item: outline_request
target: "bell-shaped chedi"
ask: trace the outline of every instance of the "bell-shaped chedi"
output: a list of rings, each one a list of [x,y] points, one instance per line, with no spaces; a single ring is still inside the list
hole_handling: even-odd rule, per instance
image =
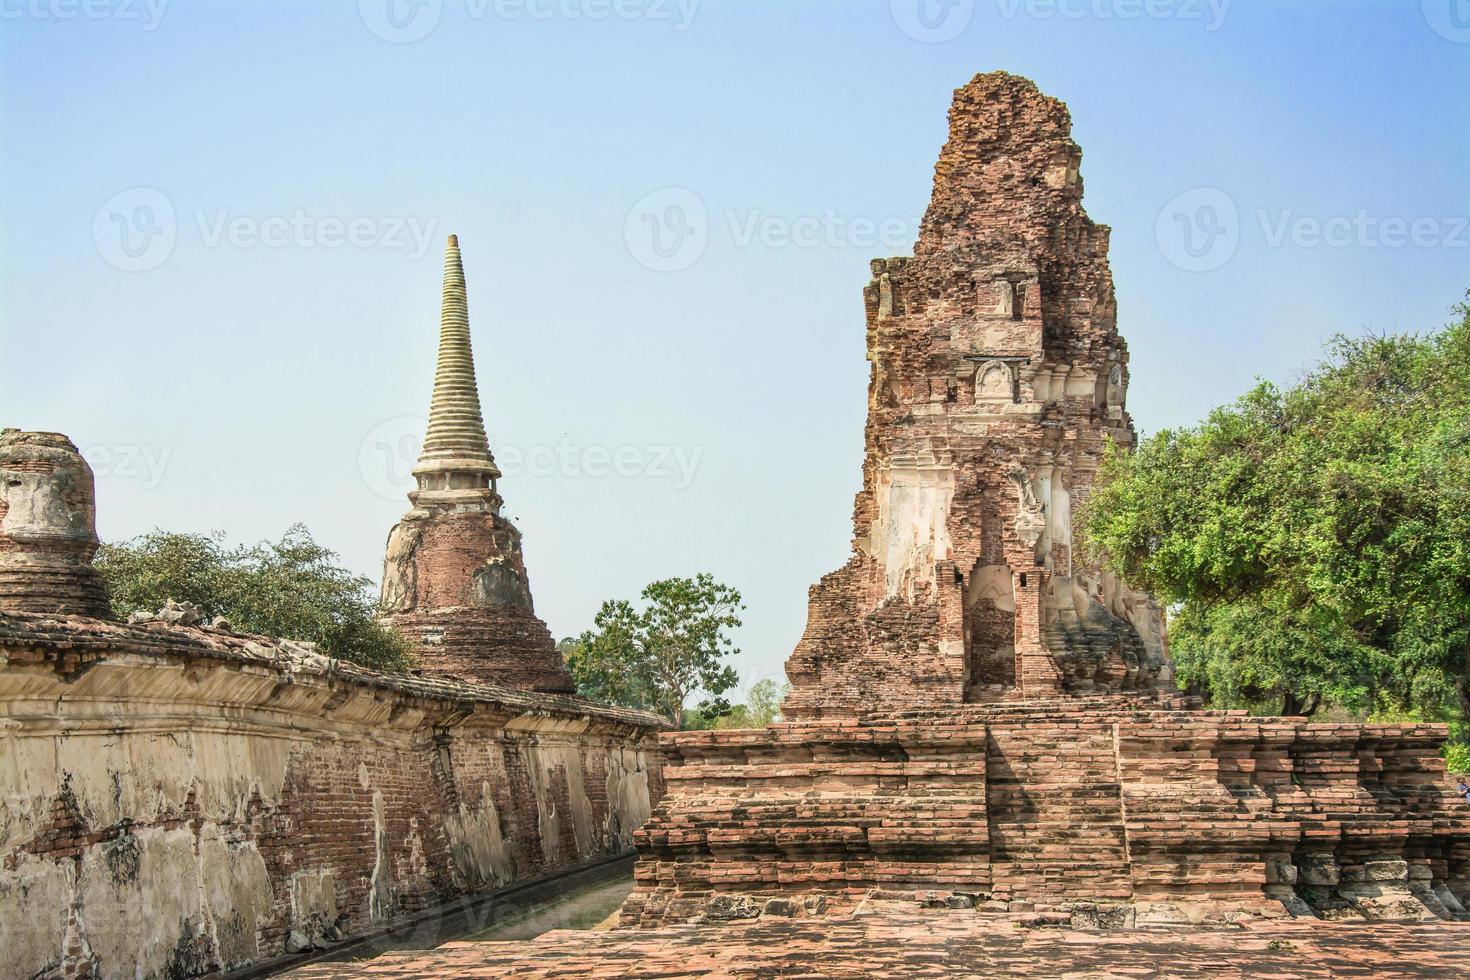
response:
[[[57,432],[28,432],[8,427],[0,433],[0,612],[25,612],[67,614],[103,618],[111,616],[105,585],[91,563],[100,544],[95,529],[95,490],[92,470],[70,439]]]
[[[1074,554],[1072,516],[1090,491],[1107,439],[1129,447],[1135,438],[1125,406],[1128,351],[1116,328],[1116,304],[1107,256],[1109,229],[1090,220],[1083,209],[1080,157],[1066,106],[1023,78],[998,72],[978,76],[956,92],[927,210],[913,257],[874,260],[865,298],[870,379],[862,490],[856,499],[853,558],[812,589],[807,631],[786,666],[794,689],[785,707],[789,717],[840,716],[864,708],[931,706],[1070,693],[1152,691],[1169,674],[1157,605]]]
[[[520,532],[500,514],[502,500],[496,488],[500,473],[490,451],[481,412],[471,348],[464,274],[457,237],[450,235],[446,249],[438,356],[427,434],[414,471],[417,488],[408,494],[412,508],[390,532],[383,575],[381,605],[385,621],[411,639],[424,671],[530,690],[568,692],[574,687],[544,623],[536,617],[521,550]]]

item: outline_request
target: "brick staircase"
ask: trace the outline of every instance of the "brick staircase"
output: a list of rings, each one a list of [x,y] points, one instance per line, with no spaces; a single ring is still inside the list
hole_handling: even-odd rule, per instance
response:
[[[1111,726],[1101,721],[1054,719],[1047,723],[992,726],[987,753],[987,808],[992,852],[992,899],[1028,903],[1074,900],[1127,901],[1132,891]]]
[[[1017,674],[1019,683],[1012,693],[1015,698],[1036,699],[1060,694],[1063,689],[1063,678],[1056,662],[1048,650],[1042,647],[1020,647],[1017,652]]]

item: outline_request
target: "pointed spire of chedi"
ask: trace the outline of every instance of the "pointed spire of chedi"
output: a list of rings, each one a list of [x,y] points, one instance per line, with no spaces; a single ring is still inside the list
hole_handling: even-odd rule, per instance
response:
[[[384,620],[411,642],[422,671],[531,690],[564,693],[574,688],[546,625],[535,614],[518,528],[500,514],[502,500],[495,485],[501,474],[489,449],[474,372],[464,275],[457,236],[451,235],[446,246],[437,366],[426,437],[414,471],[417,487],[407,495],[414,506],[391,531],[386,548],[380,608]]]
[[[438,355],[426,437],[414,471],[419,489],[409,497],[417,507],[451,507],[457,509],[488,509],[498,512],[501,501],[494,486],[501,474],[489,449],[477,387],[469,325],[465,279],[457,235],[450,235],[446,246],[441,306]]]

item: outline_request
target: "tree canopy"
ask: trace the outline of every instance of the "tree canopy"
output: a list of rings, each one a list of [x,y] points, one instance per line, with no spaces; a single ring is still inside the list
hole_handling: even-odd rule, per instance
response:
[[[224,616],[236,630],[316,643],[321,653],[383,671],[404,671],[411,664],[406,642],[376,619],[376,597],[370,580],[339,566],[337,554],[316,543],[303,525],[296,524],[277,541],[230,548],[221,534],[206,535],[155,531],[121,543],[103,544],[95,562],[107,583],[114,612],[122,617],[139,610],[155,612],[169,600],[196,604],[209,617]]]
[[[747,689],[744,702],[729,705],[727,710],[717,713],[709,713],[697,709],[686,712],[683,727],[687,729],[749,729],[762,728],[781,719],[781,704],[789,690],[789,684],[776,678],[768,677],[754,683]]]
[[[742,625],[737,613],[744,609],[740,593],[703,572],[694,578],[672,578],[653,582],[641,591],[641,609],[624,599],[605,601],[594,619],[594,628],[560,645],[579,692],[592,699],[658,711],[679,727],[684,726],[687,701],[702,694],[701,713],[723,714],[731,708],[723,694],[737,684],[737,674],[724,660],[739,652],[726,632]]]
[[[1406,717],[1470,720],[1470,310],[1462,304],[1450,326],[1432,334],[1335,338],[1323,361],[1286,389],[1265,382],[1194,427],[1158,432],[1130,454],[1111,449],[1080,520],[1088,548],[1123,577],[1147,589],[1171,606],[1170,643],[1180,679],[1209,694],[1216,703],[1310,714],[1321,703]]]

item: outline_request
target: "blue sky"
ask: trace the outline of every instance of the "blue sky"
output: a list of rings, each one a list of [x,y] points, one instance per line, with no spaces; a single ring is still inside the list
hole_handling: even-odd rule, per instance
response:
[[[1130,408],[1143,431],[1189,423],[1264,377],[1288,382],[1335,331],[1433,329],[1469,287],[1470,3],[1232,0],[463,0],[207,3],[125,0],[0,0],[0,424],[67,431],[99,471],[99,530],[114,540],[157,526],[259,540],[299,521],[374,580],[430,393],[443,236],[461,235],[486,421],[502,461],[507,512],[521,525],[538,610],[559,637],[587,628],[602,598],[633,595],[650,579],[709,570],[747,596],[739,667],[748,682],[777,672],[804,626],[806,587],[846,559],[861,456],[866,381],[861,294],[871,256],[907,253],[928,194],[951,91],[980,70],[1022,73],[1071,106],[1091,217],[1112,226],[1120,327],[1133,350]]]

